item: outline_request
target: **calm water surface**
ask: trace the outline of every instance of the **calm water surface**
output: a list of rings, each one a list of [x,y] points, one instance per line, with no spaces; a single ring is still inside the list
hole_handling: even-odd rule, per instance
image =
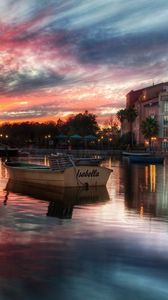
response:
[[[108,182],[107,189],[103,188],[92,189],[87,191],[81,189],[71,191],[39,189],[24,185],[9,183],[6,172],[1,161],[0,202],[0,300],[8,299],[63,300],[120,300],[124,299],[135,300],[147,299],[168,300],[168,294],[168,183],[168,166],[157,165],[130,165],[125,161],[120,161],[116,159],[112,159],[105,164],[113,167],[113,172]]]

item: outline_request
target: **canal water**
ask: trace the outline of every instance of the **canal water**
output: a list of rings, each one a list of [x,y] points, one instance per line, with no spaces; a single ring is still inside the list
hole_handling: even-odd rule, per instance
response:
[[[113,158],[104,163],[113,169],[112,173],[106,188],[69,190],[51,190],[19,184],[9,183],[6,171],[1,160],[0,179],[0,300],[30,300],[86,300],[133,300],[168,300],[168,167],[164,165],[131,165],[126,161]]]

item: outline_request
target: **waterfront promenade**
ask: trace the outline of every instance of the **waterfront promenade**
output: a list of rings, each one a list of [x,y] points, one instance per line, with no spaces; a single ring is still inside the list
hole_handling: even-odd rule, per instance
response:
[[[22,148],[23,151],[30,153],[30,155],[42,155],[55,154],[60,152],[72,155],[76,157],[101,157],[99,156],[107,158],[113,156],[121,156],[123,151],[123,149],[74,149],[68,150],[70,149],[52,148],[37,148],[33,147],[35,148]],[[158,149],[155,151],[150,151],[151,154],[158,155],[162,155],[166,157],[168,156],[168,150],[166,149]],[[132,151],[138,151],[136,149]]]
[[[122,155],[122,150],[116,150],[112,149],[102,150],[82,149],[71,149],[73,150],[54,148],[34,148],[30,149],[28,148],[21,149],[31,154],[32,155],[40,155],[51,154],[55,154],[59,152],[73,155],[77,157],[86,157],[99,156],[108,157],[114,155]]]

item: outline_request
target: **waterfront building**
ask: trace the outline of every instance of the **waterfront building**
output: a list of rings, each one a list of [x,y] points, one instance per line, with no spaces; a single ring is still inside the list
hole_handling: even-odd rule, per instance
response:
[[[159,125],[159,134],[157,138],[153,136],[153,143],[168,149],[168,82],[164,82],[166,83],[161,83],[150,86],[134,91],[130,91],[126,96],[126,108],[133,106],[137,111],[138,115],[132,126],[134,135],[136,140],[137,144],[145,143],[145,139],[141,132],[141,124],[143,120],[150,116],[156,117],[158,121]],[[129,132],[129,125],[126,120],[123,125],[123,133]]]

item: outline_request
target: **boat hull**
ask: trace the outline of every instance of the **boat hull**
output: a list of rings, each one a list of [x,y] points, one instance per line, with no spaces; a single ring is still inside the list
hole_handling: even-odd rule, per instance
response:
[[[136,156],[130,156],[129,159],[130,162],[133,163],[151,164],[163,164],[164,160],[164,157],[152,157],[148,156],[144,157]]]
[[[64,170],[63,172],[59,171],[53,171],[49,168],[45,167],[24,167],[19,166],[19,167],[12,166],[6,165],[8,173],[10,179],[21,182],[27,182],[40,185],[66,187],[89,186],[102,186],[106,185],[112,170],[104,167],[94,166],[82,166],[70,167]]]
[[[9,157],[7,156],[13,157],[18,155],[18,150],[16,149],[11,149],[13,148],[9,149],[8,148],[6,149],[0,148],[0,157]]]
[[[150,154],[152,153],[146,152],[133,152],[129,151],[131,152],[123,151],[122,154],[124,156],[129,156],[144,157],[152,155]]]

